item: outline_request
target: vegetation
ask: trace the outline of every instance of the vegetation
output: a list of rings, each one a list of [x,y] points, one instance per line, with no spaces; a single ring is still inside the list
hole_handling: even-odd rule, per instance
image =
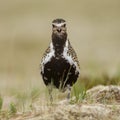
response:
[[[3,104],[3,99],[0,94],[0,112],[1,112]]]
[[[9,115],[12,116],[16,114],[17,113],[17,109],[14,103],[10,103],[9,110]]]

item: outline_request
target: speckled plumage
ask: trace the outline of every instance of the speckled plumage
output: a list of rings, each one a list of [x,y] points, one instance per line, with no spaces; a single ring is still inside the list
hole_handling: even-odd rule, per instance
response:
[[[64,90],[68,85],[71,86],[76,82],[78,77],[80,73],[79,64],[76,53],[75,52],[71,45],[69,39],[68,41],[67,36],[65,20],[61,19],[55,19],[57,20],[53,20],[52,25],[53,23],[52,41],[49,46],[46,50],[42,58],[41,63],[41,74],[44,82],[47,86],[52,83],[56,88],[59,88]]]

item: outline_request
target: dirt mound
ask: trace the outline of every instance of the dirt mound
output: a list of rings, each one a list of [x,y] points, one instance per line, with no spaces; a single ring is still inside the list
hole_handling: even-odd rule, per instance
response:
[[[34,114],[28,114],[29,116],[26,115],[22,116],[24,117],[20,116],[15,120],[25,120],[23,119],[28,120],[99,120],[97,119],[102,120],[119,120],[120,118],[120,105],[111,105],[95,104],[76,104],[74,105],[57,105],[49,107],[48,108],[46,111],[42,111],[40,110],[38,111]]]
[[[71,104],[64,100],[52,105],[46,106],[40,106],[38,105],[36,110],[33,112],[24,113],[24,115],[18,115],[12,119],[17,120],[99,120],[120,120],[120,86],[97,86],[87,91],[86,99],[82,102],[81,103]]]
[[[94,101],[95,102],[104,103],[108,104],[115,103],[120,103],[120,86],[116,86],[110,85],[112,86],[97,86],[87,91],[88,100],[89,99],[90,99]]]

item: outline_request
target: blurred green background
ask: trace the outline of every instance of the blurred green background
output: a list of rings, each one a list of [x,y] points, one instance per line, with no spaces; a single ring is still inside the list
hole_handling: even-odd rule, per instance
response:
[[[67,21],[68,35],[72,45],[76,51],[80,61],[81,71],[81,76],[100,76],[104,73],[111,77],[113,76],[120,75],[120,0],[76,0],[72,1],[68,0],[15,0],[0,0],[0,93],[8,93],[9,89],[13,89],[13,88],[22,90],[28,88],[35,86],[39,86],[44,87],[40,74],[39,66],[42,55],[47,47],[51,40],[51,21],[56,18],[63,18]]]

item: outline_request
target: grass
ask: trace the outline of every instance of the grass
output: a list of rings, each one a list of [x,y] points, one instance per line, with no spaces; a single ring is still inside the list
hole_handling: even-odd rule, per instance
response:
[[[4,101],[3,102],[3,98],[0,97],[0,106],[1,104],[0,108],[1,106],[0,113],[0,119],[9,119],[14,116],[17,112],[17,109],[15,104],[11,102],[10,105],[9,105],[7,110],[2,110],[2,106]]]
[[[10,103],[9,109],[9,113],[11,117],[12,116],[16,114],[17,113],[17,109],[15,104],[14,103]]]
[[[34,88],[24,91],[18,91],[18,90],[13,92],[13,90],[11,94],[15,99],[14,103],[13,101],[10,101],[9,105],[7,109],[7,110],[2,109],[3,103],[3,99],[1,95],[0,100],[0,117],[3,118],[8,118],[8,119],[16,115],[16,113],[21,112],[24,114],[25,112],[30,111],[36,111],[35,104],[37,102],[38,102],[37,106],[42,105],[43,105],[43,103],[39,101],[41,99],[39,98],[44,99],[44,104],[48,105],[50,105],[49,103],[49,99],[48,94],[45,89],[47,89],[48,88],[43,89],[42,94],[39,87],[32,87]],[[120,78],[119,76],[115,76],[110,78],[107,74],[105,75],[104,73],[104,75],[99,78],[99,77],[81,76],[80,78],[74,86],[73,86],[71,94],[72,97],[75,97],[75,99],[71,99],[71,104],[80,103],[82,103],[86,97],[86,91],[94,86],[101,84],[102,85],[120,85]],[[62,94],[57,90],[53,90],[53,103],[57,103],[56,102],[61,100],[65,98],[67,97],[65,96],[61,97],[58,95]],[[44,93],[44,97],[42,96]]]
[[[86,95],[86,91],[91,88],[98,85],[118,85],[119,87],[120,83],[120,77],[118,73],[116,76],[110,77],[108,76],[110,75],[104,74],[102,76],[98,77],[85,76],[81,76],[80,78],[74,86],[73,86],[71,94],[72,97],[75,96],[75,100],[72,101],[72,103],[81,102],[87,97]]]
[[[0,109],[1,107],[0,112],[0,119],[9,119],[16,116],[16,113],[20,113],[24,114],[25,112],[32,111],[32,112],[35,111],[34,106],[34,104],[40,96],[40,94],[41,90],[39,88],[35,87],[30,90],[26,91],[22,90],[24,91],[16,91],[12,92],[14,91],[12,90],[10,95],[13,96],[14,96],[13,102],[12,100],[10,101],[9,102],[9,103],[6,109],[2,109],[3,105],[4,104],[2,103],[7,100],[4,99],[4,101],[3,102],[3,98],[0,96]]]
[[[86,76],[81,76],[79,83],[79,84],[83,84],[86,89],[89,89],[93,87],[93,86],[100,85],[100,84],[103,85],[120,85],[120,76],[118,75],[112,76],[114,77],[109,77],[109,75],[108,74],[104,74],[101,76],[96,77]]]
[[[19,92],[21,91],[18,92],[16,92],[14,93],[16,100],[16,105],[18,110],[21,111],[23,112],[21,113],[23,113],[28,110],[33,110],[31,109],[35,106],[33,105],[36,100],[37,102],[37,100],[40,96],[41,95],[41,91],[40,88],[35,87],[30,90],[26,91]]]
[[[1,95],[0,96],[0,112],[1,112],[3,104],[3,99]]]

